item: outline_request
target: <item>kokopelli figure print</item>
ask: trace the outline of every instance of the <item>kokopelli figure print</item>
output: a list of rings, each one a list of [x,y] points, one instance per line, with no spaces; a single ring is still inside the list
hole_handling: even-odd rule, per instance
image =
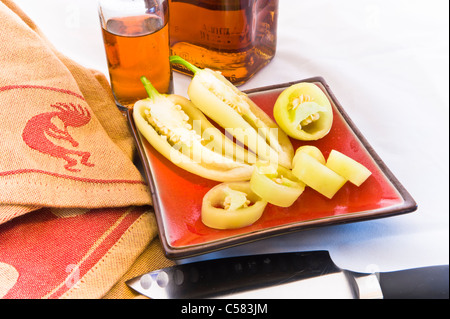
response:
[[[39,114],[31,118],[27,123],[22,134],[22,138],[29,147],[40,152],[66,161],[64,168],[69,171],[76,172],[81,171],[76,167],[79,158],[81,164],[91,167],[95,165],[89,162],[90,153],[68,148],[55,144],[59,140],[68,141],[74,147],[78,147],[79,143],[72,137],[68,131],[68,127],[80,127],[85,125],[91,120],[91,115],[87,109],[78,104],[70,103],[57,103],[50,105],[59,111],[50,112]],[[63,130],[54,123],[56,118],[60,120],[63,124]]]

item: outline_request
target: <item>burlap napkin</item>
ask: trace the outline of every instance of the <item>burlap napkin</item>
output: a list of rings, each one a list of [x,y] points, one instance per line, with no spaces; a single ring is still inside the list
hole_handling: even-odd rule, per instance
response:
[[[0,204],[5,205],[21,205],[17,208],[2,208],[10,214],[17,210],[22,211],[38,207],[100,207],[141,205],[151,203],[148,191],[139,172],[131,161],[132,142],[124,118],[114,104],[107,81],[99,74],[85,69],[59,54],[52,47],[27,20],[23,20],[7,6],[19,11],[10,1],[3,1],[1,6],[0,35],[0,51],[1,61],[0,83],[1,155],[0,162]]]
[[[4,236],[0,249],[0,286],[5,287],[4,282],[8,282],[11,288],[0,293],[0,297],[22,298],[101,297],[115,284],[147,246],[157,235],[148,188],[139,171],[133,163],[134,144],[125,119],[115,105],[108,82],[103,74],[83,67],[59,53],[34,24],[12,1],[2,0],[0,4],[0,222],[0,237]],[[55,281],[49,280],[49,285],[37,292],[23,282],[11,279],[16,273],[25,278],[24,273],[32,277],[30,265],[37,260],[20,260],[17,249],[26,250],[28,246],[39,247],[44,250],[43,238],[34,235],[38,226],[44,228],[51,221],[53,230],[62,227],[65,231],[49,231],[44,240],[59,244],[61,256],[67,256],[68,251],[80,249],[84,254],[72,256],[70,260],[50,258],[43,263],[54,269],[67,268]],[[77,247],[70,232],[80,232],[84,226],[94,228],[82,238],[88,238],[83,247]],[[68,265],[74,265],[79,277],[72,287],[64,284],[75,271],[67,271]],[[94,286],[99,283],[92,278],[108,277],[112,271],[114,276],[102,283],[100,288]],[[17,241],[26,240],[28,245],[17,246]],[[90,260],[94,251],[99,253],[95,260]],[[111,262],[110,254],[116,256]],[[97,217],[106,214],[104,218]]]

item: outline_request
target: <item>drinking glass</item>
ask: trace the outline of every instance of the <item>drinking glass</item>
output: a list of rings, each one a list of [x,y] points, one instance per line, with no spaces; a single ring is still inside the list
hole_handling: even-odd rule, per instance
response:
[[[141,81],[141,76],[145,76],[160,93],[169,94],[173,92],[173,85],[172,70],[169,60],[170,53],[169,40],[169,8],[167,0],[99,0],[98,5],[99,14],[112,90],[119,107],[131,108],[137,100],[146,98],[147,94]]]

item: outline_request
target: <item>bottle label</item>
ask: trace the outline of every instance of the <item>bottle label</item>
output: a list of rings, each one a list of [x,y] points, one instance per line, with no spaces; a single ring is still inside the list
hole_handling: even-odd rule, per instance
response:
[[[204,2],[199,1],[185,0],[172,0],[170,10],[171,43],[176,43],[182,41],[186,41],[214,49],[215,48],[223,50],[239,50],[248,46],[251,44],[250,29],[252,23],[247,19],[253,15],[243,9],[231,10],[219,10],[211,5],[206,6],[197,4]]]

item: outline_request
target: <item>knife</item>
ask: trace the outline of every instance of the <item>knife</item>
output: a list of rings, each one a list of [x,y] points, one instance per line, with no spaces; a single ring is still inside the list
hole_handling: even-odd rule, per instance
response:
[[[224,258],[181,264],[150,272],[127,281],[127,285],[144,296],[154,299],[173,299],[228,298],[245,299],[249,298],[266,299],[383,299],[449,299],[449,265],[442,265],[378,273],[360,273],[342,269],[335,265],[327,251],[311,251],[307,252],[279,253]]]

